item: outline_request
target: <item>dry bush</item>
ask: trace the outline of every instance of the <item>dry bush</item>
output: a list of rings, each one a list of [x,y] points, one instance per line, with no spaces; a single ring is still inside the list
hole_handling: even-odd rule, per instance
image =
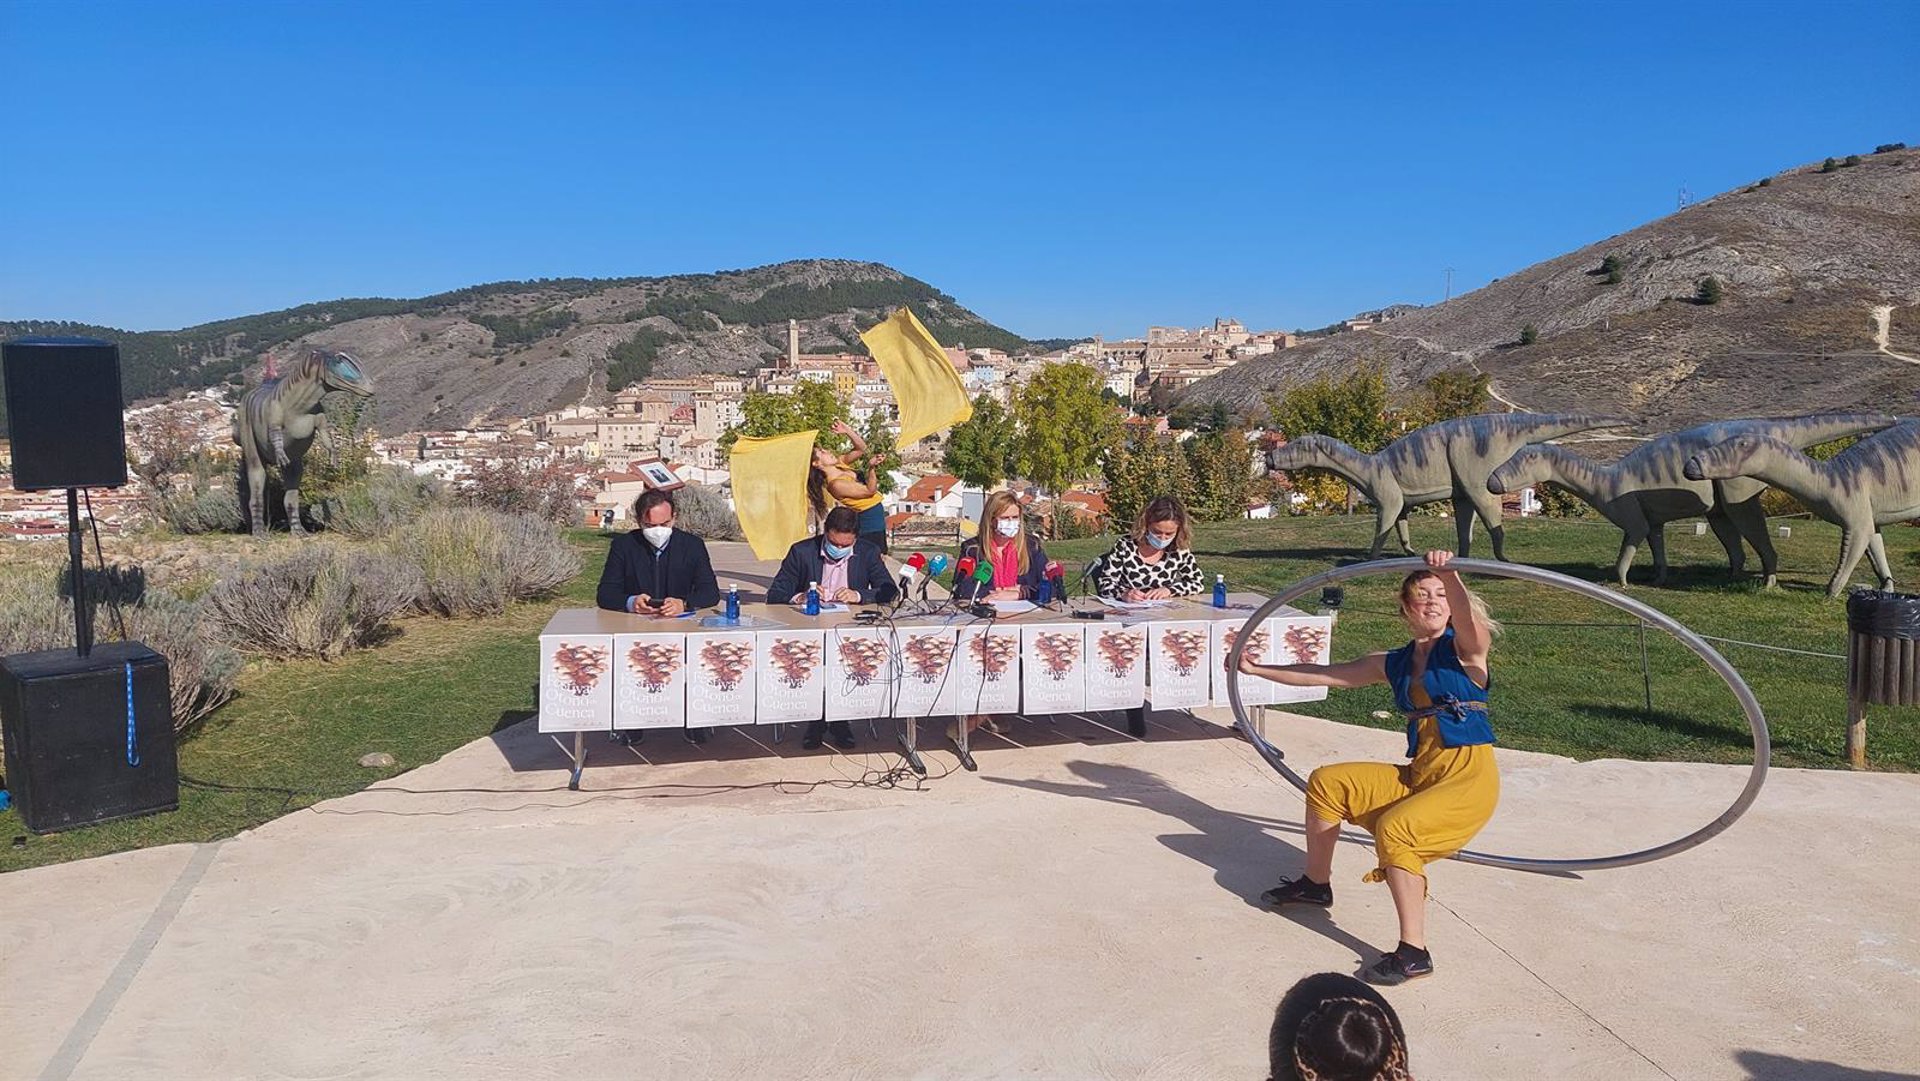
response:
[[[437,478],[417,475],[401,466],[378,469],[355,481],[336,496],[329,498],[314,511],[328,530],[352,537],[366,539],[384,537],[434,506],[445,504],[448,499],[444,486]]]
[[[144,643],[168,661],[173,726],[182,731],[230,699],[241,664],[240,656],[220,638],[205,604],[185,600],[163,591],[144,589],[144,575],[136,568],[112,567],[106,573],[89,569],[85,576],[86,592],[92,602],[96,639],[109,638],[118,632],[111,610],[99,606],[110,594],[121,605],[128,638]],[[64,569],[52,575],[39,568],[0,574],[0,654],[70,648],[74,641],[71,595]]]
[[[726,500],[716,488],[690,484],[673,492],[676,526],[707,540],[739,541],[745,539],[735,512],[727,506]]]
[[[330,658],[370,643],[389,620],[414,604],[421,591],[420,573],[410,562],[382,553],[346,550],[329,544],[307,544],[292,555],[255,566],[217,586],[207,598],[226,633],[239,648],[274,656]]]
[[[426,613],[447,616],[491,615],[501,612],[513,601],[548,595],[580,573],[580,557],[553,524],[533,514],[508,514],[476,507],[436,507],[391,537],[390,550],[415,567],[424,580],[417,606]]]
[[[152,504],[155,517],[172,531],[187,535],[240,532],[246,528],[236,491],[230,487],[213,487],[184,492],[169,492],[158,497]]]

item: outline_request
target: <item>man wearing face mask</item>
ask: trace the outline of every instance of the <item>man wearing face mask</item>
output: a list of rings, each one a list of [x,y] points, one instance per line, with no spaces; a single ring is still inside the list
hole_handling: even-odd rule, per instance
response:
[[[598,607],[658,619],[671,619],[696,609],[717,605],[720,594],[707,550],[700,536],[675,528],[674,504],[669,492],[651,489],[642,494],[635,504],[636,531],[614,535],[597,592]],[[616,735],[622,743],[639,742],[641,730],[624,730]],[[697,744],[706,742],[706,729],[686,729],[686,737]]]
[[[821,535],[798,542],[791,547],[769,588],[768,603],[804,605],[809,584],[817,583],[822,603],[865,604],[887,604],[895,601],[899,591],[874,543],[858,537],[859,517],[852,509],[839,505],[826,514]],[[848,722],[815,720],[807,728],[801,745],[806,749],[820,748],[830,728],[835,745],[848,750],[856,745]]]

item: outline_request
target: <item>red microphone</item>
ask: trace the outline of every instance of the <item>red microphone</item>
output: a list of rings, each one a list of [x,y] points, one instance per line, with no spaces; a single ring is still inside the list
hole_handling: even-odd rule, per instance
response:
[[[976,559],[972,556],[962,556],[955,564],[954,585],[957,589],[960,583],[970,579],[976,566]]]
[[[903,599],[909,590],[910,584],[914,577],[926,566],[927,560],[924,554],[915,551],[905,562],[900,570],[899,586]]]
[[[1045,567],[1044,576],[1050,585],[1051,600],[1064,604],[1067,602],[1066,589],[1064,582],[1064,568],[1058,560],[1050,560]]]

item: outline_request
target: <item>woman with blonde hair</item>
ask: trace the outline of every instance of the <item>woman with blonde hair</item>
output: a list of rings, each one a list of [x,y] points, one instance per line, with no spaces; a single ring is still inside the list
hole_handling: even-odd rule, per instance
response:
[[[1452,552],[1429,551],[1425,568],[1405,577],[1399,591],[1400,613],[1413,637],[1405,646],[1335,665],[1263,665],[1244,657],[1240,671],[1288,685],[1352,688],[1387,682],[1407,723],[1409,764],[1354,762],[1322,766],[1311,773],[1305,801],[1306,869],[1299,878],[1284,879],[1261,897],[1267,904],[1332,907],[1331,873],[1334,853],[1343,821],[1367,830],[1375,838],[1376,866],[1363,880],[1387,882],[1399,921],[1400,943],[1363,972],[1369,982],[1392,985],[1433,973],[1425,935],[1426,865],[1463,849],[1493,815],[1499,797],[1499,778],[1493,754],[1494,734],[1488,718],[1490,644],[1498,626],[1449,565]]]
[[[1002,489],[986,497],[975,538],[962,545],[959,553],[961,565],[990,568],[991,578],[985,583],[963,575],[952,593],[956,602],[1021,600],[1034,598],[1044,578],[1048,558],[1040,542],[1026,531],[1024,509],[1015,493]],[[968,733],[985,724],[989,731],[999,731],[991,716],[972,713],[962,720]],[[958,731],[950,730],[949,735],[957,741]]]
[[[1196,595],[1203,590],[1204,580],[1191,549],[1191,526],[1187,512],[1179,498],[1161,495],[1144,505],[1129,533],[1117,539],[1112,549],[1102,559],[1097,584],[1101,596],[1132,602]]]
[[[848,453],[838,456],[825,447],[815,446],[807,483],[807,496],[816,522],[823,522],[834,505],[847,507],[858,515],[856,533],[859,539],[869,541],[883,553],[887,551],[885,510],[877,482],[876,465],[863,438],[846,421],[835,421],[832,432],[848,437],[852,445]],[[864,478],[851,467],[865,458]]]

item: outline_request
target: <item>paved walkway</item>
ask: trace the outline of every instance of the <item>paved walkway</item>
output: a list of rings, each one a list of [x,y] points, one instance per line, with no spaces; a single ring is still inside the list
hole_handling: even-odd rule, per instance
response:
[[[562,751],[523,723],[374,789],[291,815],[224,843],[143,851],[0,876],[0,1078],[999,1078],[1261,1078],[1270,1010],[1288,984],[1311,971],[1352,971],[1394,937],[1385,889],[1359,884],[1369,853],[1343,847],[1332,914],[1291,919],[1251,902],[1276,874],[1298,870],[1300,800],[1211,714],[1159,717],[1144,744],[1089,717],[1017,724],[1010,740],[982,739],[979,774],[950,772],[913,787],[878,787],[897,758],[876,753],[805,752],[763,729],[733,729],[705,748],[656,737],[633,752],[607,746],[590,761],[581,793],[566,792]],[[1435,1079],[1864,1081],[1920,1077],[1919,776],[1777,770],[1750,816],[1708,846],[1653,865],[1561,879],[1446,863],[1433,872],[1435,978],[1389,992],[1411,1035],[1416,1076]],[[1737,792],[1745,771],[1732,767],[1591,762],[1502,750],[1504,802],[1481,847],[1543,855],[1593,854],[1662,841],[1708,819]],[[1273,714],[1268,725],[1302,764],[1398,754],[1396,734]]]

